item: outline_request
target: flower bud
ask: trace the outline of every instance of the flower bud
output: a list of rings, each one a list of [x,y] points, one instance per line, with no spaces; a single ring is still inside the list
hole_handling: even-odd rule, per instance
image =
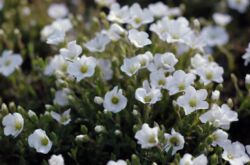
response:
[[[216,90],[212,92],[212,100],[219,100],[220,96],[220,91]]]
[[[115,133],[114,131],[115,135],[121,135],[121,131],[117,129],[116,131],[115,129]]]
[[[80,134],[82,135],[77,135],[75,138],[76,141],[87,142],[88,142],[90,138],[88,137],[90,136],[86,135]]]
[[[105,129],[105,127],[101,125],[96,125],[98,126],[95,126],[94,130],[96,131],[94,132],[100,133],[104,131]]]
[[[245,84],[248,90],[249,88],[250,90],[250,74],[247,74],[245,78]]]
[[[230,97],[227,101],[228,106],[231,108],[234,106],[233,101]]]
[[[137,110],[133,110],[132,113],[135,117],[136,116],[139,114]]]
[[[94,102],[99,105],[103,104],[103,100],[104,101],[102,97],[96,96],[94,98]]]

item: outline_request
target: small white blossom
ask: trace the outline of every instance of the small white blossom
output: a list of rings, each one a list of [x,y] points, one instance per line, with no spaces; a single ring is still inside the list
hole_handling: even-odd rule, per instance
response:
[[[54,74],[58,75],[56,74],[63,74],[67,73],[68,63],[69,62],[65,60],[65,58],[60,55],[56,55],[50,60],[49,64],[46,67],[44,71],[44,74],[49,76]]]
[[[111,161],[107,162],[107,165],[127,165],[126,161],[122,160],[116,160],[118,161],[109,160]]]
[[[67,16],[69,11],[68,10],[68,9],[65,4],[55,3],[53,4],[51,4],[48,9],[48,14],[51,18],[55,19],[59,19]]]
[[[71,109],[69,109],[65,111],[61,114],[57,113],[53,111],[51,113],[51,117],[57,121],[59,123],[63,125],[65,125],[69,124],[70,120],[71,122],[70,113]]]
[[[75,39],[74,41],[68,42],[67,47],[68,48],[61,48],[60,51],[60,55],[61,55],[66,59],[71,59],[71,60],[76,58],[77,57],[82,53],[82,49],[80,45],[76,44],[76,43]]]
[[[150,73],[150,83],[153,88],[160,88],[167,89],[167,76],[166,78],[164,70],[160,69],[162,70],[158,70]]]
[[[185,39],[189,37],[192,33],[192,31],[189,26],[189,23],[187,19],[183,17],[180,17],[176,19],[169,19],[168,17],[164,17],[164,18],[158,21],[157,23],[153,24],[150,26],[150,30],[156,33],[160,39],[169,43],[185,43]]]
[[[105,34],[101,33],[98,33],[95,38],[92,39],[83,45],[91,52],[101,52],[105,51],[106,47],[110,42],[110,41],[109,37]]]
[[[141,48],[147,45],[150,45],[152,43],[150,39],[149,40],[149,36],[146,32],[142,31],[139,31],[135,29],[130,29],[132,30],[129,30],[128,34],[128,38],[130,42],[138,48]]]
[[[183,96],[179,96],[177,100],[177,104],[183,108],[186,115],[188,115],[197,110],[203,109],[207,109],[209,105],[208,104],[205,100],[206,100],[207,96],[207,90],[205,89],[196,90],[194,87],[190,86],[185,90],[185,94]]]
[[[107,109],[107,110],[112,112],[117,113],[124,109],[126,107],[127,103],[127,99],[122,93],[122,89],[119,89],[118,91],[118,86],[115,86],[112,90],[106,93],[104,97],[104,104],[103,104],[105,109]]]
[[[136,99],[141,102],[145,104],[146,103],[151,104],[155,104],[156,102],[161,100],[162,95],[160,89],[152,88],[150,86],[148,81],[146,80],[144,81],[143,82],[143,87],[141,88],[137,88],[135,94]]]
[[[95,131],[95,132],[99,133],[104,131],[105,129],[106,128],[102,125],[96,125],[94,129]]]
[[[216,23],[221,26],[224,26],[231,22],[232,18],[230,15],[226,14],[218,13],[214,13],[213,15],[213,19],[215,22]]]
[[[147,65],[151,64],[149,63],[152,62],[153,58],[153,56],[151,52],[148,51],[143,54],[138,54],[136,57],[139,61],[141,65],[141,68],[145,68],[149,66]]]
[[[172,153],[171,154],[173,155],[178,151],[184,148],[184,144],[185,142],[184,138],[181,134],[177,132],[172,128],[171,133],[172,134],[165,133],[164,136],[167,142],[165,146],[165,151],[167,152],[171,149],[172,149]]]
[[[134,57],[132,58],[126,58],[123,60],[123,64],[120,69],[129,76],[131,77],[132,76],[137,73],[137,72],[141,67],[140,60],[139,62],[138,58]]]
[[[233,143],[227,143],[227,145],[224,145],[224,152],[222,154],[222,158],[230,163],[230,165],[243,165],[248,162],[250,161],[250,159],[246,153],[245,151],[245,147],[239,142],[235,142]]]
[[[213,132],[211,136],[213,140],[212,145],[212,146],[216,146],[217,145],[221,147],[223,147],[228,141],[229,143],[228,137],[228,133],[220,129],[216,130],[215,132]]]
[[[231,9],[234,9],[241,13],[247,12],[246,11],[249,5],[249,0],[227,0],[228,4]]]
[[[3,51],[2,56],[0,56],[0,73],[7,77],[8,76],[14,72],[15,70],[16,69],[20,67],[23,61],[23,60],[20,54],[13,54],[13,52],[9,50],[7,51]]]
[[[120,6],[118,3],[114,3],[113,5],[112,3],[109,14],[107,18],[108,20],[114,22],[123,23],[127,22],[128,19],[130,15],[127,13],[129,13],[129,9],[128,6],[123,6],[121,9]]]
[[[69,93],[70,95],[70,90],[68,88],[64,88],[61,90],[56,91],[54,101],[53,99],[54,104],[57,104],[61,106],[64,106],[69,104],[68,97]]]
[[[179,163],[179,165],[207,165],[208,163],[207,157],[203,154],[198,156],[199,157],[193,158],[194,157],[190,154],[186,153],[181,159]]]
[[[75,77],[77,81],[78,82],[85,78],[93,76],[95,72],[95,68],[97,64],[97,62],[95,58],[93,57],[88,57],[84,55],[77,59],[76,59],[71,63],[69,63],[68,70],[67,70],[69,74]]]
[[[169,76],[167,81],[168,82],[167,85],[167,89],[169,90],[169,94],[172,95],[173,95],[179,92],[183,91],[193,84],[196,77],[194,74],[188,73],[183,72],[185,71],[179,70],[174,72],[173,76]]]
[[[169,52],[165,52],[167,53],[159,54],[159,53],[154,56],[154,61],[148,65],[148,68],[151,72],[154,71],[161,69],[164,69],[166,71],[171,72],[175,70],[174,66],[177,64],[178,60],[173,53]]]
[[[227,104],[223,104],[220,108],[218,105],[214,104],[211,109],[202,115],[200,117],[201,122],[204,123],[209,122],[213,124],[214,126],[225,129],[229,129],[230,125],[230,123],[234,121],[238,121],[238,116],[237,112],[232,111],[228,105]]]
[[[30,135],[29,135],[28,139],[28,143],[30,147],[35,148],[37,152],[45,154],[47,154],[50,150],[52,146],[52,143],[46,134],[47,133],[43,130],[41,129],[37,129]]]
[[[115,23],[111,25],[109,30],[107,31],[106,32],[106,33],[108,36],[112,41],[118,41],[121,37],[121,35],[123,35],[127,34],[127,31],[119,25]]]
[[[64,159],[62,155],[61,154],[59,155],[52,155],[48,161],[49,163],[49,165],[64,165]]]
[[[212,62],[212,63],[207,64],[209,65],[203,65],[205,66],[196,69],[197,75],[201,76],[200,77],[200,80],[206,85],[212,82],[221,83],[223,82],[223,76],[222,78],[224,71],[224,69],[222,67],[218,66],[218,64]]]
[[[110,60],[106,59],[98,59],[97,64],[100,68],[102,76],[103,76],[104,80],[111,80],[113,76],[112,64]]]
[[[7,136],[12,135],[13,137],[17,137],[21,132],[23,129],[24,124],[24,120],[21,114],[19,113],[12,113],[14,114],[9,113],[8,115],[4,116],[3,120],[2,121],[3,127],[4,125],[4,135]]]
[[[96,96],[95,95],[94,100],[95,103],[100,105],[103,104],[104,101],[102,97]]]
[[[246,74],[245,79],[245,83],[246,85],[250,85],[250,74]]]
[[[215,46],[219,46],[224,45],[229,41],[229,37],[228,34],[224,28],[217,26],[209,26],[204,28],[203,28],[201,32],[201,35],[204,40],[208,46],[212,47]]]
[[[247,66],[250,61],[250,44],[249,42],[247,49],[246,47],[246,53],[241,57],[245,60],[244,65]]]
[[[129,14],[130,16],[128,20],[127,19],[127,23],[131,24],[134,28],[139,28],[141,26],[145,24],[149,24],[149,23],[153,22],[154,19],[152,13],[147,9],[142,9],[140,5],[138,3],[134,3],[130,8],[129,10]]]
[[[146,149],[146,148],[150,148],[156,146],[158,143],[159,142],[158,137],[159,128],[157,127],[150,128],[148,124],[146,123],[145,122],[142,126],[142,128],[138,131],[137,131],[135,135],[135,139],[137,139],[137,143],[141,145],[141,148]]]

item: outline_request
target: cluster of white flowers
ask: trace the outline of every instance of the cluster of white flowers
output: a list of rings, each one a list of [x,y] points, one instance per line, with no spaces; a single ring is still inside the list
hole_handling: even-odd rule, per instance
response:
[[[73,21],[69,15],[69,10],[65,4],[56,3],[49,6],[48,13],[53,22],[42,29],[41,34],[41,40],[54,47],[57,52],[49,61],[43,72],[47,76],[55,76],[57,89],[53,90],[54,97],[52,101],[55,107],[65,108],[64,111],[50,110],[43,114],[48,115],[52,121],[64,126],[73,123],[73,108],[70,107],[74,92],[71,83],[77,86],[87,82],[94,86],[97,77],[101,76],[105,86],[104,90],[99,90],[93,101],[100,106],[105,114],[117,115],[124,112],[128,112],[129,107],[133,107],[131,114],[138,117],[137,105],[143,105],[145,112],[149,109],[153,111],[157,103],[164,102],[168,99],[172,101],[172,105],[167,105],[177,111],[179,117],[189,118],[196,115],[198,125],[214,127],[208,138],[213,140],[208,146],[212,148],[219,147],[223,150],[221,157],[232,165],[240,165],[250,161],[250,154],[245,152],[250,150],[250,146],[245,146],[237,141],[232,143],[227,132],[232,122],[238,121],[238,114],[230,104],[223,103],[220,99],[220,91],[217,87],[222,86],[224,70],[213,58],[208,52],[216,47],[220,48],[229,42],[229,36],[225,27],[233,20],[230,15],[222,13],[214,13],[213,20],[216,25],[209,24],[201,28],[200,22],[196,19],[192,22],[182,16],[181,8],[171,8],[161,2],[155,3],[143,8],[137,3],[127,6],[121,6],[114,0],[94,0],[101,7],[107,7],[109,11],[106,20],[109,25],[97,32],[88,40],[80,41],[76,36],[69,33],[74,30]],[[148,126],[153,123],[145,118],[135,128],[135,138],[142,149],[158,148],[172,156],[184,149],[190,138],[179,126],[173,125],[167,129],[154,121],[154,127]],[[19,112],[9,113],[3,119],[4,135],[16,138],[24,129],[25,118]],[[29,146],[40,153],[47,154],[51,149],[53,143],[43,129],[37,128],[27,138]],[[5,50],[0,57],[0,73],[7,77],[20,67],[23,61],[21,55]],[[192,155],[185,152],[178,160],[180,165],[204,165],[208,164],[207,152]],[[249,0],[228,0],[228,6],[242,13],[246,11],[249,4]],[[62,155],[52,155],[48,162],[52,165],[58,164],[63,165],[64,161]],[[123,82],[108,82],[112,79],[127,79],[133,81],[133,91],[129,90]],[[94,130],[96,134],[107,132],[108,128],[103,123],[95,124]],[[108,161],[106,165],[126,165],[127,161],[120,159],[116,161],[112,160]],[[250,42],[243,57],[246,66],[250,61]],[[74,138],[79,142],[89,138],[84,132]],[[245,83],[250,87],[250,74],[245,77]],[[26,113],[31,118],[37,114],[30,110]],[[115,135],[121,135],[121,128],[115,128]],[[125,54],[116,54],[116,48]],[[107,50],[114,44],[113,52]],[[63,87],[57,85],[65,83]]]

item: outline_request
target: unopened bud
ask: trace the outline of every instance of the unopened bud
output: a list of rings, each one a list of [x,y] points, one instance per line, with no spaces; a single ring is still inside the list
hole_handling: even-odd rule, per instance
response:
[[[94,102],[99,105],[103,104],[103,99],[104,98],[97,96],[94,97]]]
[[[212,99],[214,100],[218,100],[220,97],[220,91],[216,90],[212,92]]]
[[[94,130],[96,131],[94,132],[100,133],[104,131],[105,129],[105,127],[101,125],[96,125],[98,126],[95,126]]]

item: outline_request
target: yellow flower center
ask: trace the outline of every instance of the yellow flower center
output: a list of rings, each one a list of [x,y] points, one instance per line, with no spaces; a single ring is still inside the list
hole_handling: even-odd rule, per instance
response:
[[[49,142],[48,138],[45,136],[44,136],[40,139],[41,141],[41,143],[43,146],[47,146]]]
[[[190,107],[196,107],[197,105],[197,100],[195,99],[190,99],[189,103]]]
[[[6,67],[10,65],[11,63],[11,61],[10,60],[6,60],[4,63],[4,67],[5,65]]]
[[[21,130],[22,128],[22,124],[20,122],[16,122],[15,125],[15,129],[17,130]]]
[[[86,73],[88,70],[88,66],[87,65],[83,65],[83,67],[82,65],[80,69],[81,73],[85,74],[83,73]]]
[[[212,80],[213,76],[213,73],[212,72],[208,72],[206,73],[206,77],[208,80]]]
[[[180,83],[178,86],[178,88],[180,91],[185,90],[185,84],[184,83]]]
[[[134,19],[135,23],[140,24],[142,21],[142,19],[138,17],[137,17]]]
[[[156,143],[155,136],[153,135],[151,135],[148,140],[148,143],[152,144]]]
[[[163,86],[165,85],[165,80],[161,79],[158,81],[158,85]]]
[[[144,99],[145,102],[150,102],[152,100],[151,96],[145,96]]]
[[[170,141],[170,143],[174,146],[178,146],[179,142],[178,138],[174,137],[171,137],[169,141]]]
[[[119,102],[119,98],[117,96],[113,96],[111,100],[113,104],[118,104]]]

